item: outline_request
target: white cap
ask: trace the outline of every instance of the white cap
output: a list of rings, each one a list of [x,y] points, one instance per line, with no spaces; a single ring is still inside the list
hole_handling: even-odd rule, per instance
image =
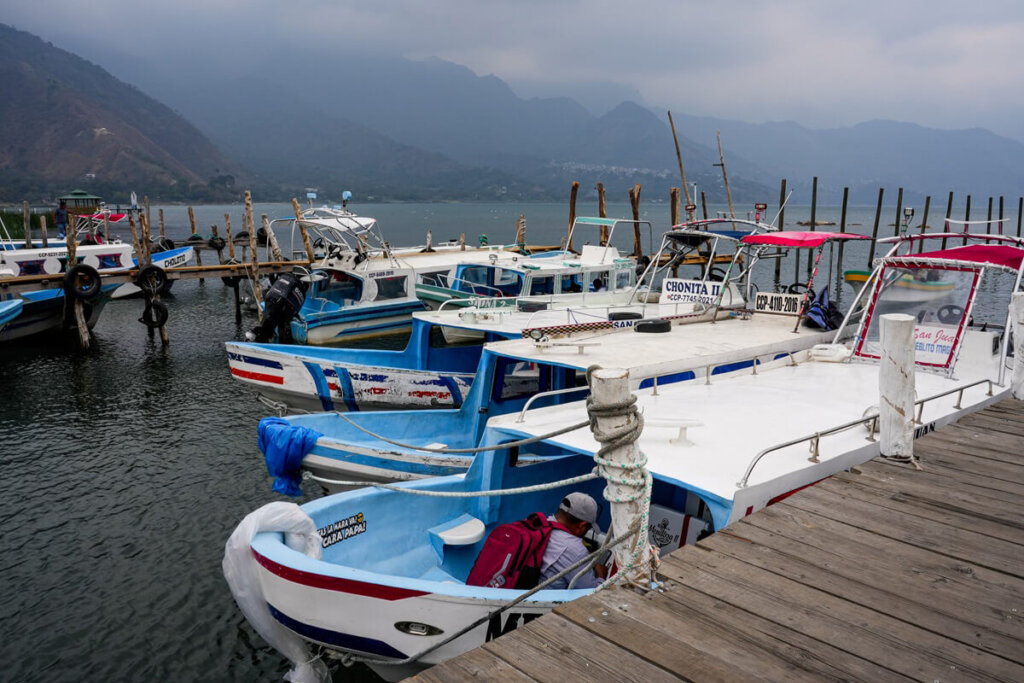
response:
[[[598,510],[598,506],[594,499],[586,493],[580,492],[574,492],[562,499],[559,509],[566,512],[581,521],[585,521],[595,526],[597,525]]]

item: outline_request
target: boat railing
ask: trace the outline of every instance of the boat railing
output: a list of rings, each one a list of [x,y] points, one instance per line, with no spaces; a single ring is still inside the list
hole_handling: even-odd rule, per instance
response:
[[[520,423],[525,422],[525,415],[534,401],[540,398],[545,397],[564,394],[581,391],[589,390],[590,388],[587,384],[581,386],[543,392],[535,394],[527,400],[522,409],[515,422]]]
[[[879,416],[876,411],[861,418],[819,432],[770,447],[759,452],[751,461],[741,479],[737,484],[737,488],[746,488],[751,473],[760,460],[770,453],[809,441],[811,455],[808,460],[814,463],[819,463],[819,447],[821,438],[833,434],[863,425],[869,429],[868,441],[875,442],[878,429]],[[915,405],[917,409],[913,420],[914,424],[922,424],[923,406],[928,402],[954,394],[958,395],[954,409],[961,410],[964,390],[984,384],[988,385],[987,397],[993,396],[994,381],[990,379],[983,379],[915,401]]]

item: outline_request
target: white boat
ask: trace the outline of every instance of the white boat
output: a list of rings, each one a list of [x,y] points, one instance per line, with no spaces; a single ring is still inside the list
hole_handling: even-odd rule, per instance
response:
[[[276,633],[274,642],[305,641],[329,653],[365,662],[388,681],[398,679],[477,646],[590,591],[545,589],[527,596],[520,590],[467,586],[464,582],[489,530],[538,510],[552,512],[567,492],[580,489],[601,500],[603,482],[566,483],[591,471],[599,445],[588,428],[587,408],[579,401],[491,417],[481,440],[484,449],[466,474],[403,483],[388,490],[362,488],[302,504],[295,523],[259,529],[258,515],[245,533],[231,539],[224,566],[230,582],[244,566],[252,571],[242,594],[254,595]],[[980,235],[981,244],[904,256],[895,251],[919,238],[902,238],[878,268],[856,335],[846,344],[833,343],[798,351],[757,367],[757,372],[736,372],[636,390],[644,424],[639,444],[652,477],[648,539],[665,552],[712,532],[824,478],[877,456],[878,348],[879,313],[889,291],[883,285],[894,273],[938,270],[954,275],[961,316],[955,323],[941,323],[927,316],[916,326],[916,436],[925,433],[1005,398],[1011,389],[1005,381],[1009,320],[1002,305],[989,307],[1001,317],[993,324],[981,321],[977,298],[995,296],[993,286],[979,286],[983,275],[1003,272],[1013,284],[999,288],[1003,295],[1020,290],[1024,240]],[[549,361],[576,369],[575,348],[545,349]],[[454,497],[458,494],[526,487],[544,489],[515,495]],[[533,437],[540,439],[508,451],[495,448]],[[441,493],[444,497],[409,495],[405,490]],[[605,362],[605,367],[623,367],[626,357]],[[609,524],[607,511],[598,520],[603,529]],[[529,467],[521,466],[525,457],[536,458]],[[390,438],[403,439],[401,432],[388,431]],[[501,613],[517,597],[523,601]]]
[[[151,263],[163,269],[179,267],[186,265],[194,259],[194,249],[191,245],[181,247],[173,247],[169,249],[151,253]],[[142,294],[142,290],[134,282],[126,282],[113,291],[111,298],[115,299],[126,298]],[[164,286],[157,294],[165,294],[170,290],[173,280],[168,279]],[[133,263],[134,267],[138,267],[138,259],[134,258]]]

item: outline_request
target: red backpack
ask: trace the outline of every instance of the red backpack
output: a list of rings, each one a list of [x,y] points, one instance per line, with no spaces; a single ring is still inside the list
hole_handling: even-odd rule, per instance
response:
[[[466,585],[500,588],[531,589],[539,583],[543,555],[553,529],[568,531],[561,523],[550,521],[544,513],[534,512],[525,519],[500,525],[490,533],[466,580]]]

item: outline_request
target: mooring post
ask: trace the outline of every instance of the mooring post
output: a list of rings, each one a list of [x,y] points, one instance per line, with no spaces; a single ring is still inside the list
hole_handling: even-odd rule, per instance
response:
[[[159,237],[162,242],[165,238],[165,233],[164,212],[161,207],[158,211],[158,225]]]
[[[235,257],[234,244],[233,240],[230,215],[226,213],[224,214],[225,224],[226,238],[229,254],[229,262],[234,263],[236,262]]]
[[[901,228],[903,220],[902,217],[903,192],[903,188],[899,186],[898,190],[896,210],[896,216],[894,226],[894,236],[899,236],[901,232]]]
[[[1021,238],[1022,234],[1022,218],[1024,218],[1024,196],[1020,196],[1018,201],[1017,222],[1017,227],[1016,236]]]
[[[149,219],[149,210],[140,215],[140,223],[143,237],[142,242],[144,246],[143,253],[139,258],[141,264],[149,265],[151,262],[151,231]],[[153,304],[159,304],[158,309],[163,309],[159,292],[154,292],[151,294],[146,294],[147,300],[147,307],[150,311],[150,315],[160,316],[151,312]],[[164,323],[159,325],[158,329],[162,344],[165,347],[169,345],[169,334],[166,328],[166,324]]]
[[[812,180],[812,193],[811,204],[810,229],[813,233],[816,229],[816,215],[817,199],[818,177],[814,176]],[[808,255],[807,270],[807,276],[809,280],[811,278],[813,266],[813,260],[812,255],[809,251]]]
[[[708,211],[707,207],[706,194],[704,190],[701,190],[701,202],[703,219],[708,220]]]
[[[217,224],[212,224],[211,229],[212,239],[214,244],[221,244],[219,237],[219,230]],[[223,264],[223,246],[215,249],[217,254],[218,260],[218,264]]]
[[[965,234],[969,231],[969,224],[971,212],[971,195],[968,194],[966,197],[965,214],[963,230]],[[968,241],[966,235],[963,239],[962,246],[966,246]]]
[[[642,239],[639,221],[640,217],[639,206],[641,188],[641,184],[635,184],[633,188],[629,191],[629,196],[632,210],[634,235],[634,240],[633,257],[639,260],[643,255]]]
[[[930,207],[930,195],[926,196],[920,228],[920,234],[923,236],[927,231],[928,227],[927,223]],[[922,253],[923,251],[925,240],[921,239],[919,243],[918,253]]]
[[[991,234],[991,226],[993,211],[993,197],[990,196],[988,199],[988,207],[986,227],[986,234]]]
[[[192,238],[198,235],[197,227],[193,207],[189,205],[188,211],[191,233],[189,242],[192,242],[193,247],[196,258],[196,263],[199,267],[203,265],[201,255],[201,240],[196,240]],[[205,278],[199,278],[199,284],[205,284]]]
[[[47,222],[45,214],[40,214],[40,226],[42,245],[43,249],[48,248]]]
[[[598,201],[598,214],[600,218],[606,218],[607,216],[605,190],[603,183],[597,183]],[[608,243],[609,237],[609,232],[607,226],[602,225],[600,228],[600,245],[605,247]]]
[[[84,311],[84,303],[76,292],[69,292],[65,286],[65,303],[70,295],[73,301],[72,307],[77,329],[79,334],[79,341],[82,349],[89,349],[89,331],[86,317]],[[66,243],[67,255],[67,269],[70,270],[78,263],[76,251],[77,245],[74,228],[70,223],[70,215],[67,231]],[[76,283],[72,282],[73,289]]]
[[[954,196],[954,192],[950,191],[948,196],[947,209],[945,216],[945,219],[943,232],[946,233],[952,232],[949,220],[952,214]],[[941,248],[946,250],[948,238],[944,237],[942,240]]]
[[[625,572],[623,579],[649,588],[654,578],[652,568],[653,555],[648,538],[646,520],[649,514],[649,474],[644,466],[646,459],[636,442],[643,425],[642,418],[631,403],[628,371],[619,369],[597,369],[591,373],[591,398],[587,405],[592,417],[591,428],[597,441],[611,446],[598,463],[600,473],[608,482],[603,496],[610,503],[611,523],[609,534],[616,538],[628,534],[638,520],[642,520],[635,539],[618,544],[614,550],[615,563],[620,572]]]
[[[873,229],[871,242],[869,248],[869,253],[867,265],[867,270],[872,270],[875,250],[877,240],[884,193],[884,188],[880,186],[878,197]]]
[[[25,248],[32,248],[31,226],[30,219],[31,218],[29,205],[27,201],[23,201],[23,226],[25,242]],[[69,223],[71,218],[69,215]]]
[[[787,181],[784,177],[781,181],[779,203],[780,207],[778,217],[779,224],[777,226],[780,231],[784,230],[784,215],[786,199],[786,191]],[[777,287],[781,281],[781,264],[782,260],[781,256],[775,260],[774,283]],[[782,254],[781,250],[777,250],[777,253]]]
[[[310,266],[314,261],[314,250],[304,223],[301,207],[296,198],[292,198],[291,202],[297,223],[307,256]]]
[[[130,232],[134,251],[141,265],[142,253],[135,221],[134,212],[129,211],[128,214]]]
[[[842,297],[842,286],[844,275],[842,266],[844,255],[844,247],[845,240],[841,240],[839,243],[837,259],[837,272],[835,288],[835,297],[838,302]],[[844,186],[841,210],[840,229],[840,233],[846,233],[846,228],[849,188]]]
[[[1017,292],[1012,295],[1011,304],[1014,346],[1014,359],[1011,383],[1012,394],[1015,399],[1024,399],[1024,292]]]
[[[248,233],[251,252],[252,284],[258,317],[261,323],[263,319],[262,300],[262,293],[260,281],[260,277],[257,242],[253,217],[252,201],[251,192],[247,190],[244,195],[245,205],[245,220]]]
[[[902,460],[913,460],[914,407],[915,387],[914,358],[915,354],[914,337],[915,317],[904,314],[886,314],[881,317],[881,345],[879,379],[879,413],[880,453],[885,457]]]
[[[262,226],[267,236],[268,244],[273,260],[280,262],[285,260],[284,259],[275,235],[271,228],[270,222],[267,214],[261,214]]]
[[[576,215],[576,202],[580,183],[577,181],[573,181],[570,192],[569,213],[569,217],[567,233],[567,245],[566,249],[569,251],[573,251],[572,242],[572,230]]]

